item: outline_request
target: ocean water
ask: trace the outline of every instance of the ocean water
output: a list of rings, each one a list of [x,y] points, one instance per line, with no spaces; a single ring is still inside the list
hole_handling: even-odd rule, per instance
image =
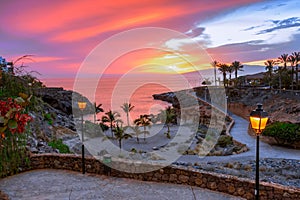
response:
[[[106,76],[99,79],[90,79],[80,80],[80,86],[74,87],[75,80],[71,78],[57,79],[46,79],[42,80],[47,87],[62,87],[67,90],[77,91],[88,97],[91,102],[101,103],[105,112],[111,110],[119,112],[123,121],[126,122],[126,115],[120,106],[129,101],[134,107],[129,117],[131,122],[143,114],[156,114],[158,113],[169,105],[168,103],[156,100],[153,99],[152,95],[171,91],[176,91],[200,85],[199,81],[194,80],[190,83],[184,80],[178,81],[177,77],[174,76],[170,77],[155,77],[155,79],[152,77],[134,76],[129,78],[123,79],[120,77],[110,76]],[[96,84],[96,92],[86,92]],[[97,117],[100,118],[104,113],[100,113]]]
[[[126,122],[126,115],[121,108],[121,105],[126,102],[130,102],[134,107],[129,117],[131,122],[142,114],[156,114],[168,106],[169,104],[165,102],[154,100],[152,96],[153,94],[157,94],[165,92],[174,91],[200,86],[204,79],[213,80],[213,70],[205,70],[198,73],[191,73],[184,75],[162,75],[158,74],[144,75],[132,75],[128,76],[112,75],[101,76],[100,78],[85,78],[79,80],[79,84],[75,84],[75,78],[63,78],[41,79],[47,87],[62,87],[67,90],[77,91],[88,97],[91,102],[101,103],[105,112],[111,110],[119,112],[123,121]],[[252,74],[264,71],[264,67],[258,66],[245,66],[243,71],[238,73],[239,75]],[[100,118],[103,114],[102,112],[96,117]],[[217,74],[222,80],[220,72]],[[235,77],[233,73],[231,77]],[[92,89],[94,86],[95,90]]]

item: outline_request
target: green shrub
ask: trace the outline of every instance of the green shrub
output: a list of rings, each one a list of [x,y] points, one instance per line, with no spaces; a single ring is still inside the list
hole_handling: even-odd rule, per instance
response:
[[[53,118],[51,114],[49,113],[45,113],[44,116],[44,120],[47,121],[47,122],[49,125],[53,125]]]
[[[1,134],[0,137],[0,178],[5,177],[9,175],[13,175],[19,172],[20,169],[24,167],[28,167],[30,164],[28,151],[26,149],[27,135],[26,133],[20,134],[15,134],[7,133],[5,137],[6,138],[1,138]]]
[[[54,140],[48,143],[48,145],[55,149],[58,149],[60,153],[70,153],[69,147],[63,143],[62,139],[57,139],[59,140]]]
[[[233,138],[231,136],[227,135],[221,135],[218,139],[217,145],[222,146],[220,147],[225,147],[233,144]]]
[[[282,122],[276,122],[267,126],[263,133],[264,136],[269,136],[274,137],[277,141],[281,141],[285,143],[291,143],[300,141],[300,125],[298,124],[294,124]]]
[[[130,152],[135,153],[137,153],[137,150],[134,148],[133,147],[130,151]]]

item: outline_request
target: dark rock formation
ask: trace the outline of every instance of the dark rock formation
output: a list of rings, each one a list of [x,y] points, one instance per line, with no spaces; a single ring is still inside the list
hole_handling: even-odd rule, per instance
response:
[[[64,90],[64,89],[60,87],[56,88],[52,88],[44,87],[46,88],[41,88],[35,92],[38,97],[41,97],[44,102],[49,104],[52,107],[58,110],[67,115],[72,115],[73,113],[73,109],[74,109],[78,108],[76,99],[87,102],[87,106],[86,109],[87,111],[91,111],[93,110],[93,106],[87,98],[79,94],[79,93],[68,90]],[[71,101],[74,96],[74,102]]]
[[[62,88],[49,88],[45,87],[34,91],[34,93],[37,97],[35,104],[35,111],[31,111],[30,114],[34,120],[30,123],[31,133],[27,144],[29,149],[32,153],[49,153],[54,152],[58,153],[58,151],[48,146],[47,142],[48,142],[54,139],[60,138],[64,139],[70,136],[72,140],[76,136],[78,144],[80,141],[76,133],[76,125],[73,118],[73,111],[78,112],[78,108],[76,98],[87,102],[86,113],[91,113],[93,110],[93,104],[89,102],[87,98],[73,91],[65,90]],[[74,102],[71,101],[75,98]]]
[[[168,92],[166,93],[158,94],[154,94],[152,95],[155,100],[159,100],[167,102],[171,104],[172,104],[173,107],[177,108],[179,107],[179,103],[177,98],[174,92]]]

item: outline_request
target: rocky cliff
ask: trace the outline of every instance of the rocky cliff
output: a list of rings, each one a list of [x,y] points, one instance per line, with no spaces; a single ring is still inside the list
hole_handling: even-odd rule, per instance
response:
[[[279,121],[283,122],[300,123],[300,92],[290,91],[285,91],[271,90],[251,88],[230,88],[226,90],[227,102],[228,110],[248,120],[250,112],[256,108],[256,103],[262,103],[264,108],[269,114],[270,122]],[[175,107],[179,107],[179,104],[175,94],[176,93],[171,92],[167,93],[159,94],[154,94],[153,97],[155,99],[165,101],[171,103]],[[203,99],[210,100],[209,90],[205,89],[207,87],[198,87],[193,89],[197,96]]]
[[[251,88],[239,89],[229,88],[231,89],[227,89],[228,101],[228,107],[230,111],[248,120],[250,112],[256,108],[256,103],[262,103],[264,110],[268,112],[269,116],[270,122],[280,121],[281,122],[300,123],[300,92],[292,91],[285,91],[258,89]]]
[[[64,138],[76,140],[78,144],[80,141],[76,132],[76,125],[74,121],[73,114],[73,109],[77,109],[76,99],[84,100],[87,104],[86,112],[91,112],[93,108],[92,102],[91,104],[88,99],[77,93],[72,91],[66,90],[62,88],[49,88],[45,87],[34,91],[34,95],[37,97],[34,102],[34,110],[29,112],[31,116],[35,119],[30,123],[31,134],[28,141],[28,146],[31,152],[36,153],[41,153],[56,152],[58,151],[48,146],[47,142],[57,138]],[[72,96],[76,100],[72,104]]]

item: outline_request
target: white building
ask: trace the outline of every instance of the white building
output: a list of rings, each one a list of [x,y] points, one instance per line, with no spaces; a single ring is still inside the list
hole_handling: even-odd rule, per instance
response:
[[[13,63],[11,62],[7,62],[6,59],[1,56],[0,57],[0,65],[1,69],[3,72],[7,72],[8,74],[8,72],[13,73]]]

